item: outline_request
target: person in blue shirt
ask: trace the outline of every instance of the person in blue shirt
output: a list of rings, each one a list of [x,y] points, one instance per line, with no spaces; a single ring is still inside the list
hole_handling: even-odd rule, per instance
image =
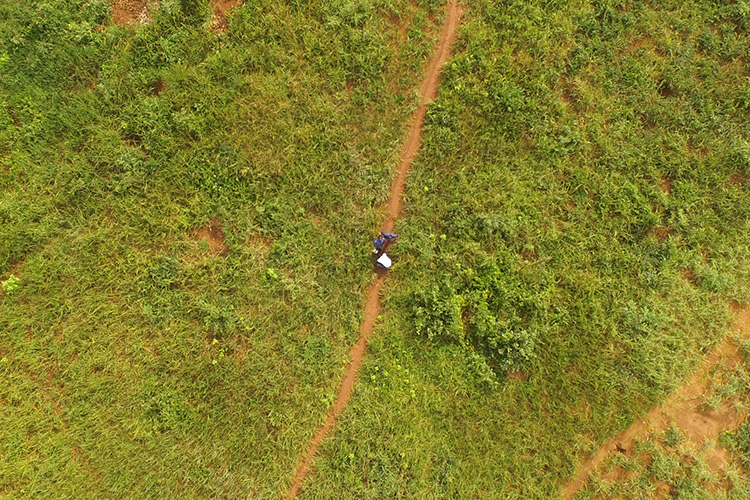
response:
[[[373,242],[375,248],[373,250],[373,254],[379,257],[385,250],[399,235],[395,233],[387,231],[388,232],[381,232],[380,234]]]
[[[375,249],[374,248],[374,253],[381,253],[386,242],[386,238],[381,233],[373,242]]]

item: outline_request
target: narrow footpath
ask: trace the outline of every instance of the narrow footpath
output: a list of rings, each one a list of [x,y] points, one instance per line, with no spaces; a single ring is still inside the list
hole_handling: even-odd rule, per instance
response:
[[[435,98],[439,82],[440,70],[450,55],[450,48],[455,38],[462,11],[458,4],[458,0],[451,0],[446,13],[439,42],[430,58],[425,78],[420,87],[420,105],[411,117],[411,125],[403,147],[396,176],[391,186],[386,216],[382,226],[382,231],[392,231],[400,210],[401,200],[405,185],[406,176],[421,145],[421,133],[428,104]],[[351,360],[348,364],[334,404],[329,411],[324,423],[315,434],[305,455],[300,463],[286,499],[290,500],[296,497],[309,471],[310,466],[320,444],[334,426],[338,416],[344,409],[352,394],[357,373],[360,367],[367,345],[367,341],[373,330],[376,319],[380,312],[380,291],[387,275],[379,274],[368,290],[364,319],[360,327],[360,337],[349,353]]]
[[[573,500],[576,494],[593,472],[598,469],[612,453],[630,450],[638,439],[642,439],[649,434],[663,432],[673,425],[695,445],[703,445],[716,441],[722,432],[735,430],[744,421],[745,415],[729,404],[722,405],[718,411],[702,408],[701,401],[707,387],[711,369],[720,364],[732,365],[742,362],[741,354],[730,338],[721,343],[708,354],[699,369],[661,405],[652,409],[648,414],[621,433],[613,437],[602,446],[593,457],[582,465],[577,475],[571,479],[563,489],[561,497],[565,500]],[[741,312],[733,328],[741,339],[750,339],[750,308]],[[714,450],[714,456],[708,456],[708,464],[720,469],[723,465],[722,449]]]

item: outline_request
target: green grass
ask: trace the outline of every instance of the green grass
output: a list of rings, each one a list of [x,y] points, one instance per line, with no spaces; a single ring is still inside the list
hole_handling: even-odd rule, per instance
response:
[[[226,34],[212,34],[204,3],[166,2],[148,25],[112,27],[106,0],[6,1],[0,5],[0,326],[0,449],[0,493],[12,498],[275,498],[285,495],[299,459],[334,398],[349,348],[358,334],[370,265],[366,248],[379,223],[422,71],[442,23],[441,1],[246,2],[230,19]],[[383,289],[384,308],[349,406],[315,460],[301,498],[554,498],[580,462],[678,386],[710,347],[728,334],[731,301],[748,302],[750,194],[748,11],[745,2],[471,1],[436,100],[428,110],[421,152],[408,179],[394,269]],[[214,219],[222,225],[229,253],[213,256],[193,232]],[[701,469],[678,470],[667,453],[658,474],[702,474]]]
[[[302,498],[555,498],[577,469],[609,437],[626,428],[685,380],[707,350],[729,333],[731,300],[748,303],[750,205],[745,158],[748,116],[744,98],[749,74],[744,56],[749,44],[744,3],[720,5],[709,2],[471,2],[436,100],[428,112],[422,150],[408,180],[394,274],[386,285],[384,311],[364,364],[360,385],[334,436],[324,444]]]
[[[331,404],[349,348],[356,338],[370,268],[366,246],[379,220],[378,206],[385,199],[423,63],[435,40],[433,17],[439,6],[428,2],[248,2],[234,12],[226,34],[213,34],[199,7],[190,17],[181,10],[185,3],[166,2],[148,25],[130,27],[111,26],[108,1],[38,2],[3,2],[0,13],[0,278],[6,283],[0,303],[0,354],[4,383],[0,389],[0,493],[11,498],[272,498],[286,492],[300,456]],[[228,255],[211,255],[193,232],[215,218],[224,227]]]

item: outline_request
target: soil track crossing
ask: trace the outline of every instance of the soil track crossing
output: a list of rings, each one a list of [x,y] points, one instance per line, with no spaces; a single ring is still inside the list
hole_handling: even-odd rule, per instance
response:
[[[392,231],[399,212],[407,173],[421,145],[421,133],[428,104],[434,99],[437,93],[441,68],[450,56],[450,48],[456,37],[457,28],[463,11],[456,0],[451,0],[447,8],[439,41],[429,60],[426,75],[419,89],[420,101],[417,110],[412,114],[410,127],[401,154],[396,176],[391,185],[386,214],[381,228],[385,231]],[[373,331],[374,325],[380,310],[380,290],[386,278],[386,274],[379,274],[368,290],[366,303],[364,320],[360,326],[360,338],[350,350],[351,360],[347,366],[344,377],[340,385],[335,403],[328,412],[324,423],[315,434],[305,455],[298,468],[286,499],[290,500],[296,497],[308,473],[310,466],[320,444],[334,426],[336,419],[345,407],[353,392],[355,379],[363,358],[369,337]]]
[[[565,500],[572,500],[590,475],[616,450],[628,450],[632,448],[636,440],[654,432],[660,432],[669,428],[672,423],[692,441],[697,444],[716,440],[721,432],[728,430],[735,430],[742,422],[745,416],[726,404],[717,411],[702,411],[699,402],[708,384],[708,375],[711,368],[722,362],[729,364],[742,363],[742,358],[740,352],[730,339],[725,339],[707,355],[699,369],[661,405],[654,408],[645,416],[623,432],[615,436],[601,446],[595,455],[582,466],[577,474],[564,486],[561,497]],[[742,339],[750,339],[750,309],[744,309],[734,326],[734,330]],[[716,457],[721,461],[721,456]]]

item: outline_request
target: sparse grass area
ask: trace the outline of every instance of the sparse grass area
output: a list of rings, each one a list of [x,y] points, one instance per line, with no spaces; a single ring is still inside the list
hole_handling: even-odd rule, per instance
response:
[[[678,433],[668,433],[662,436],[650,436],[649,440],[638,443],[630,455],[620,454],[612,458],[604,469],[605,479],[598,475],[592,478],[586,489],[579,494],[577,498],[584,499],[666,499],[673,498],[696,499],[745,499],[750,493],[750,485],[743,469],[738,466],[733,466],[719,474],[710,468],[705,452],[699,448],[683,445]]]
[[[384,289],[384,309],[363,367],[360,384],[335,434],[323,446],[301,498],[555,498],[582,461],[678,386],[697,366],[703,353],[728,334],[732,319],[729,300],[747,303],[750,292],[750,187],[747,183],[748,121],[748,11],[744,3],[599,1],[470,1],[451,62],[446,67],[437,100],[429,109],[421,153],[406,185],[406,217],[396,225],[402,239],[394,251],[397,266]]]
[[[689,422],[678,414],[683,431],[672,421],[672,427],[662,432],[650,432],[629,449],[623,449],[609,459],[604,467],[590,477],[587,485],[581,489],[577,498],[586,499],[686,498],[715,499],[742,499],[750,496],[750,484],[746,473],[748,453],[748,424],[744,423],[738,429],[730,428],[716,437],[709,428],[722,420],[735,422],[747,416],[750,399],[750,374],[745,355],[745,362],[733,363],[720,363],[708,372],[708,384],[702,397],[703,402],[695,401],[697,409],[701,414]]]
[[[0,372],[0,496],[23,498],[277,498],[286,491],[300,455],[332,402],[347,352],[356,337],[370,266],[366,247],[379,219],[377,208],[385,198],[425,57],[433,47],[437,2],[247,2],[231,15],[225,33],[213,33],[207,2],[162,1],[147,23],[114,27],[108,0],[0,2],[0,279],[4,284],[0,299]]]

